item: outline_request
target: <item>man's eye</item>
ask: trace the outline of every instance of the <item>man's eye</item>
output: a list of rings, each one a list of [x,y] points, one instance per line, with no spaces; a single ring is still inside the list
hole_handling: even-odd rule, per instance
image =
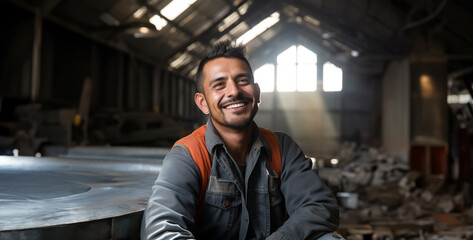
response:
[[[242,84],[248,84],[249,83],[249,79],[245,78],[241,78],[243,79],[239,79],[239,83]]]
[[[219,83],[215,83],[213,86],[213,88],[220,88],[224,86],[225,85],[221,82],[217,82]]]

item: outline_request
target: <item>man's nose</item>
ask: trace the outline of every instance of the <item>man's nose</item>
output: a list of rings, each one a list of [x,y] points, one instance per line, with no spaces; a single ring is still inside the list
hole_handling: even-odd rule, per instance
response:
[[[227,85],[227,95],[230,96],[238,96],[240,91],[240,87],[239,86],[235,81],[236,80],[231,79]]]

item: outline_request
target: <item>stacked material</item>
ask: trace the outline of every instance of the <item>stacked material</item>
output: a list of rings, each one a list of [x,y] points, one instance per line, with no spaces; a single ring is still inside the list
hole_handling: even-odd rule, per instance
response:
[[[466,184],[461,187],[447,183],[443,175],[429,175],[419,172],[410,170],[408,164],[386,154],[381,150],[371,147],[357,147],[353,144],[345,144],[338,155],[340,161],[337,167],[319,169],[320,175],[337,194],[341,207],[341,225],[338,231],[347,239],[444,239],[473,239],[473,209],[471,205],[470,186]]]

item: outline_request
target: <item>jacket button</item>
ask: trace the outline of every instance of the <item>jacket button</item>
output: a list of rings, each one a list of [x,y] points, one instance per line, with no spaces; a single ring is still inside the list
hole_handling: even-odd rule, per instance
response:
[[[245,218],[244,221],[247,222],[248,222],[248,218]]]
[[[230,201],[229,200],[225,200],[224,202],[224,206],[227,207],[230,205]]]
[[[274,202],[276,200],[274,196],[272,196],[270,200],[272,202]]]

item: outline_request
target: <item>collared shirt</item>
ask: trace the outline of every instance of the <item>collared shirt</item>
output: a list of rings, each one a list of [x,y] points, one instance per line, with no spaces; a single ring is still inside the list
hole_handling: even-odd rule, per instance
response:
[[[338,206],[332,192],[324,185],[316,170],[312,168],[312,162],[306,158],[302,151],[290,137],[282,133],[276,133],[280,147],[282,164],[280,177],[273,171],[266,159],[271,152],[257,126],[253,124],[251,149],[248,154],[245,174],[241,174],[237,164],[232,158],[215,128],[209,119],[205,135],[206,146],[212,160],[212,166],[204,202],[200,214],[196,220],[196,207],[200,190],[201,178],[199,170],[188,152],[183,147],[174,147],[166,157],[161,171],[155,184],[144,215],[142,226],[142,239],[243,239],[250,237],[257,239],[300,239],[315,238],[336,230],[339,221]],[[276,182],[279,177],[281,181],[281,186]],[[289,217],[286,222],[286,210]]]

